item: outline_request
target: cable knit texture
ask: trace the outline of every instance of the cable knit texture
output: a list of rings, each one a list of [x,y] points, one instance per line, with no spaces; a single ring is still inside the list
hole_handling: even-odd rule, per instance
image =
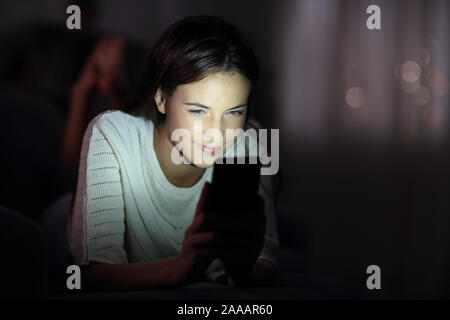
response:
[[[91,121],[84,135],[81,153],[78,181],[73,212],[68,228],[70,248],[75,261],[79,265],[86,265],[93,261],[114,264],[132,262],[150,262],[176,255],[180,252],[185,232],[192,222],[203,185],[207,181],[211,183],[213,168],[208,168],[202,177],[194,186],[187,188],[176,187],[168,181],[161,169],[154,150],[153,141],[154,124],[151,120],[133,116],[120,111],[106,111]],[[262,196],[265,202],[266,226],[265,243],[259,258],[267,259],[277,266],[278,238],[269,176],[262,176],[258,193]],[[207,278],[213,281],[225,272],[217,259],[210,266],[206,273]],[[241,138],[236,144],[243,143]]]

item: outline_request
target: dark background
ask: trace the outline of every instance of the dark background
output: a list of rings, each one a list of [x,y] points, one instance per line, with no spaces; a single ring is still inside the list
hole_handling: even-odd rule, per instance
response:
[[[82,12],[82,31],[65,30],[67,2],[57,0],[0,2],[0,32],[2,36],[0,59],[2,109],[14,108],[14,120],[2,121],[1,141],[4,150],[16,150],[26,145],[26,157],[17,157],[12,153],[3,153],[2,204],[34,218],[66,187],[59,189],[53,170],[57,163],[55,154],[66,114],[68,92],[92,45],[94,35],[105,34],[123,35],[137,48],[130,55],[127,75],[132,83],[137,78],[143,58],[159,34],[175,21],[188,15],[207,14],[219,15],[236,26],[251,43],[259,59],[262,75],[253,115],[264,128],[280,128],[280,172],[275,178],[277,213],[282,228],[279,235],[282,246],[291,249],[295,257],[294,271],[325,275],[349,283],[363,298],[449,298],[450,243],[449,168],[449,1],[337,1],[333,0],[237,1],[176,0],[166,1],[110,0],[96,1],[97,15],[90,26],[84,25]],[[366,287],[366,267],[379,264],[382,273],[381,290],[369,291]],[[368,30],[366,9],[372,3],[381,7],[381,30]],[[407,82],[402,65],[407,61],[417,62],[421,70],[415,83]],[[40,69],[36,73],[24,71],[24,61],[32,60]],[[55,105],[51,111],[41,112],[40,105]],[[31,126],[36,133],[31,140],[27,131]],[[23,104],[28,116],[23,118]]]

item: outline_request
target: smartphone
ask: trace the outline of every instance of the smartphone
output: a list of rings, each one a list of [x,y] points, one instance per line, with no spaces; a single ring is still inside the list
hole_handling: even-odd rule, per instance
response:
[[[232,164],[228,163],[224,160],[223,163],[215,163],[213,170],[213,175],[212,182],[208,189],[206,197],[206,209],[210,211],[219,212],[224,212],[241,208],[245,208],[252,205],[253,200],[256,196],[258,191],[260,180],[261,164],[258,158],[242,157],[244,158],[234,158]]]

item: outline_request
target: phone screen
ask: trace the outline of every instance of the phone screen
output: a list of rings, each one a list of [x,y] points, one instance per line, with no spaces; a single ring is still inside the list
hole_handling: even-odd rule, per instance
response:
[[[235,158],[232,164],[224,162],[222,163],[215,163],[213,173],[212,183],[209,187],[206,202],[206,207],[211,210],[216,212],[227,211],[231,209],[237,209],[237,206],[244,207],[251,204],[257,194],[260,181],[261,164],[258,159],[246,157],[244,158]]]

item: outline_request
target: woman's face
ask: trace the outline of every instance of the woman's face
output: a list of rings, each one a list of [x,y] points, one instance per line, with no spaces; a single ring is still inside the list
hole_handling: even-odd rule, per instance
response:
[[[244,125],[247,111],[247,103],[251,87],[251,84],[246,77],[236,72],[216,72],[198,82],[178,86],[170,98],[163,103],[157,103],[159,111],[166,114],[164,127],[165,134],[187,163],[191,163],[198,167],[204,168],[212,166],[215,160],[223,155],[234,144],[234,139],[226,139],[226,129],[242,129]],[[189,135],[184,135],[177,141],[172,141],[171,136],[175,129],[182,129]]]

